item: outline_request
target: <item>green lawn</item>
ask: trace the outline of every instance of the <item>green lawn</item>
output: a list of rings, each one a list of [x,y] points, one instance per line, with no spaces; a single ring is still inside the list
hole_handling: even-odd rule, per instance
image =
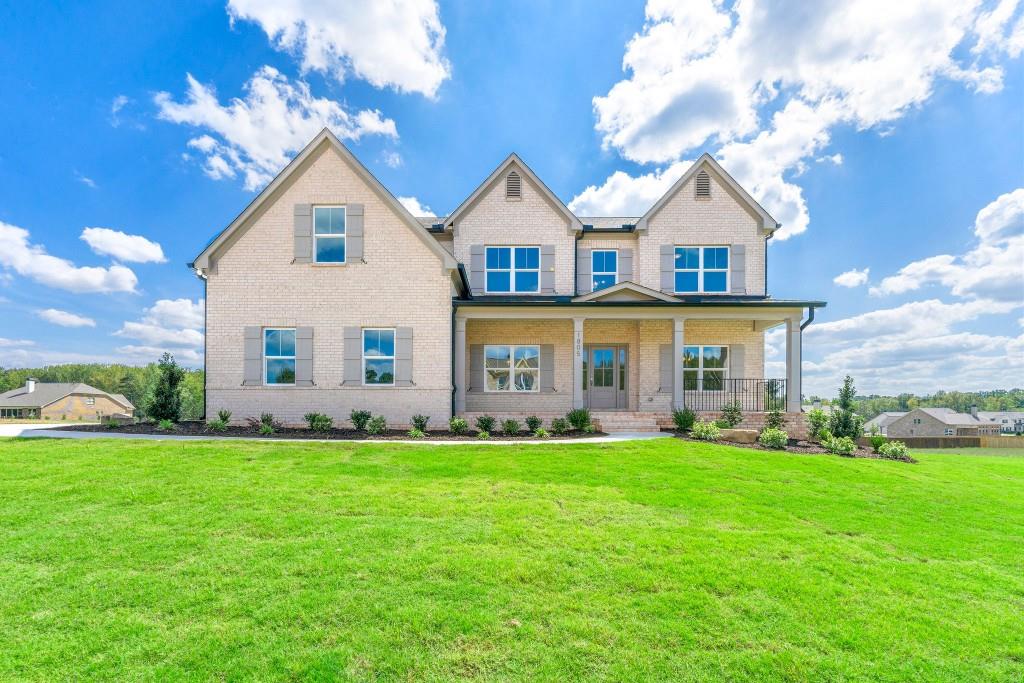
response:
[[[0,679],[216,680],[695,680],[1022,680],[1024,676],[1024,457],[917,453],[919,464],[782,454],[666,440],[609,445],[411,447],[390,445],[21,440],[0,441]]]

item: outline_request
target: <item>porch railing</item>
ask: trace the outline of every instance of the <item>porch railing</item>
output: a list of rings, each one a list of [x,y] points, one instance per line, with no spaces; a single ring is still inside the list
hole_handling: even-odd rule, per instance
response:
[[[735,402],[744,412],[767,412],[775,409],[786,411],[786,379],[747,379],[731,378],[729,379],[716,379],[712,387],[706,379],[703,388],[693,389],[684,389],[684,405],[695,412],[721,411],[724,406]]]

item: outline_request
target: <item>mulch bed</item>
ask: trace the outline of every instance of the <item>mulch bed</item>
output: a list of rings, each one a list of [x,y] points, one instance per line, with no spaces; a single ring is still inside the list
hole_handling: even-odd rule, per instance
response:
[[[359,441],[364,440],[410,440],[407,430],[388,429],[384,434],[372,435],[353,429],[335,428],[327,432],[319,432],[304,428],[280,427],[271,435],[262,435],[247,426],[230,426],[224,431],[208,430],[206,424],[200,421],[178,422],[174,431],[160,431],[154,423],[139,423],[114,427],[98,424],[56,426],[52,428],[71,431],[116,433],[125,434],[233,437],[251,439],[302,439]],[[536,441],[553,441],[604,436],[603,432],[592,433],[571,431],[563,435],[550,434],[549,438],[540,439],[523,430],[519,435],[510,437],[500,433],[491,433],[491,440]],[[479,441],[476,430],[464,435],[456,435],[446,430],[431,430],[426,432],[422,441],[454,440],[471,442]]]
[[[759,443],[741,443],[721,440],[714,443],[755,450],[820,455],[833,455],[819,443],[792,439],[784,450],[767,448]],[[888,459],[917,464],[917,460],[908,455],[904,458],[885,458],[868,448],[859,446],[852,454],[840,457],[875,459]],[[692,438],[688,433],[671,430],[666,430],[677,438],[688,441],[703,443],[712,443]]]

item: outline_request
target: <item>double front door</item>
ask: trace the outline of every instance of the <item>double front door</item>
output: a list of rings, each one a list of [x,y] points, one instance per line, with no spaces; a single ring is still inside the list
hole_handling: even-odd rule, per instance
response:
[[[594,410],[627,409],[626,379],[627,375],[627,350],[625,346],[617,345],[590,345],[585,347],[584,376],[583,384],[585,397],[588,408]]]

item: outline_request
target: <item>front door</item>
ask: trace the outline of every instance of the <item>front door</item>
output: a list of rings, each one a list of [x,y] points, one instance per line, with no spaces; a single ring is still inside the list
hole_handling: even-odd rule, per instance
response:
[[[597,410],[624,408],[625,393],[622,379],[625,374],[625,348],[614,346],[592,346],[588,348],[587,379],[587,396],[589,408]]]

